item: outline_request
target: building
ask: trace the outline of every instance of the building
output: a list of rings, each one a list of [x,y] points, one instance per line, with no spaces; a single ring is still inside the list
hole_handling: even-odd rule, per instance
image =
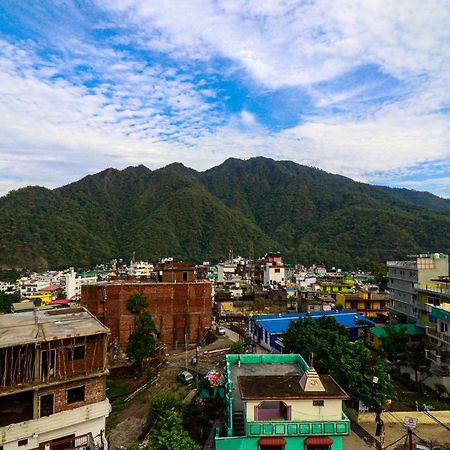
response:
[[[269,315],[263,315],[252,317],[249,322],[250,326],[250,332],[254,340],[266,349],[282,353],[283,349],[282,336],[288,329],[291,321],[301,319],[308,317],[315,319],[325,316],[331,316],[341,325],[345,327],[348,331],[348,338],[351,343],[364,336],[364,330],[375,325],[374,322],[352,311],[319,311],[308,314],[304,313]]]
[[[448,256],[443,254],[435,253],[433,254],[418,255],[415,260],[407,261],[388,261],[387,265],[389,282],[388,286],[390,298],[390,317],[392,322],[405,323],[411,323],[423,328],[427,325],[427,315],[426,304],[421,302],[418,296],[418,287],[422,284],[430,283],[434,279],[441,277],[448,277],[449,273],[449,263]]]
[[[82,287],[81,302],[111,330],[110,343],[116,347],[125,345],[134,329],[135,317],[127,308],[127,302],[131,295],[136,293],[146,298],[148,303],[146,310],[151,314],[158,330],[158,338],[162,343],[177,346],[201,341],[211,325],[212,285],[208,280],[196,279],[195,264],[167,262],[156,266],[158,281],[150,281],[135,279],[128,279],[94,283]]]
[[[342,402],[348,399],[347,395],[330,375],[318,375],[313,368],[308,366],[300,355],[243,354],[245,355],[226,355],[226,421],[224,429],[216,429],[216,450],[282,450],[298,449],[315,450],[319,449],[336,450],[343,449],[342,437],[350,433],[350,422],[342,410]]]
[[[426,352],[426,356],[431,362],[431,370],[437,378],[436,382],[444,385],[449,393],[450,391],[450,303],[443,303],[439,306],[434,306],[430,305],[429,309],[433,325],[426,328],[426,333],[432,344],[435,344],[435,349]],[[450,291],[446,294],[450,295]]]
[[[285,278],[285,269],[282,255],[279,253],[268,253],[264,256],[263,267],[263,285],[284,284]]]
[[[389,311],[389,296],[385,293],[380,293],[376,290],[362,289],[355,294],[348,294],[336,293],[336,307],[340,307],[343,309],[356,311],[363,316],[380,323],[385,323],[388,317]]]
[[[110,411],[110,405],[105,393],[106,376],[108,372],[106,350],[108,329],[83,308],[67,308],[62,310],[38,310],[0,315],[0,446],[3,450],[28,449],[45,449],[85,447],[89,449],[105,447],[105,420]]]
[[[321,296],[332,296],[334,299],[338,293],[346,294],[350,294],[355,292],[355,284],[352,276],[346,273],[340,272],[328,272],[325,276],[321,277],[318,281],[320,285],[320,292]]]
[[[400,332],[403,330],[408,339],[407,343],[409,346],[421,341],[425,333],[424,329],[411,324],[395,324],[391,326],[395,332]],[[386,327],[382,326],[377,326],[369,329],[368,337],[367,341],[368,345],[377,350],[381,351],[382,349],[383,340],[387,335],[386,331]]]
[[[73,268],[71,268],[61,276],[61,281],[63,285],[68,299],[80,299],[82,286],[95,283],[98,281],[98,276],[100,272],[96,271],[79,272],[75,272]]]

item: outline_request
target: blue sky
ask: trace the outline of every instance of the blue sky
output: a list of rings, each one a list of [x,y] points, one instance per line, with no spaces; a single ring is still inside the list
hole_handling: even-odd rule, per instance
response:
[[[447,0],[373,0],[356,2],[352,0],[303,1],[181,0],[150,2],[145,0],[55,1],[0,1],[0,195],[20,186],[38,184],[54,188],[105,168],[144,164],[153,169],[178,161],[201,171],[224,161],[228,157],[247,158],[258,155],[291,160],[371,183],[408,187],[450,197],[450,26],[450,6]]]

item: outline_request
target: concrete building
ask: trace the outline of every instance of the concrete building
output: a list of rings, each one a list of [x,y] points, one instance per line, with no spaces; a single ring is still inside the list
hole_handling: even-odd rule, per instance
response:
[[[430,350],[426,352],[426,356],[431,362],[431,369],[436,378],[435,382],[442,384],[446,387],[447,391],[450,392],[450,303],[443,303],[439,306],[435,306],[429,305],[429,311],[434,325],[426,327],[426,332],[431,342],[435,346],[435,350]],[[447,296],[450,296],[450,291],[448,291]]]
[[[389,296],[385,293],[380,293],[376,290],[362,289],[354,294],[348,294],[336,293],[336,301],[335,305],[347,310],[352,310],[356,311],[363,316],[371,319],[379,323],[385,323],[388,317],[389,309]]]
[[[62,310],[40,310],[0,315],[0,446],[3,450],[30,449],[62,449],[83,447],[88,449],[105,448],[105,420],[110,411],[110,405],[105,393],[106,376],[108,372],[106,350],[108,329],[83,308],[67,308]]]
[[[448,277],[449,273],[449,263],[448,256],[443,254],[436,253],[416,256],[415,260],[407,261],[388,261],[387,265],[389,282],[388,286],[390,297],[389,314],[392,322],[405,323],[411,323],[423,328],[427,325],[426,321],[426,305],[419,300],[418,295],[418,288],[420,284],[428,283],[432,280],[442,276]]]
[[[159,340],[165,344],[176,346],[180,345],[184,346],[187,338],[188,343],[200,342],[211,325],[212,285],[208,280],[198,279],[194,264],[167,262],[156,266],[159,281],[143,281],[136,279],[128,279],[94,283],[82,287],[81,302],[99,319],[111,330],[110,344],[116,347],[125,345],[134,329],[135,317],[127,308],[127,302],[131,295],[137,293],[147,299],[148,305],[146,311],[150,313],[157,327]]]
[[[81,272],[75,272],[73,268],[71,268],[61,276],[61,283],[64,288],[68,299],[80,299],[82,286],[95,283],[98,281],[98,276],[99,272],[95,271]]]
[[[342,410],[342,403],[349,397],[330,375],[318,375],[313,368],[308,366],[300,355],[243,354],[245,355],[226,355],[226,423],[224,429],[217,429],[215,441],[217,450],[276,450],[312,449],[343,450],[342,438],[350,432],[350,422]]]
[[[263,267],[263,285],[284,284],[285,280],[285,269],[282,255],[279,253],[268,253],[264,256]]]

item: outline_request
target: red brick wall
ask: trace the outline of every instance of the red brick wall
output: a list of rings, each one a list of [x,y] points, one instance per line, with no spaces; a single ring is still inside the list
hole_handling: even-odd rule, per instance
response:
[[[87,285],[82,287],[82,303],[111,330],[110,343],[125,344],[134,328],[134,316],[126,308],[128,298],[135,292],[147,298],[148,304],[147,311],[151,314],[160,334],[160,340],[167,344],[184,343],[185,331],[191,343],[201,339],[211,323],[211,284],[207,282],[181,283],[124,283],[119,283]]]
[[[105,391],[106,393],[106,377],[102,376],[83,380],[59,384],[58,385],[44,388],[38,391],[38,396],[53,393],[55,394],[55,413],[73,409],[102,401],[106,398]],[[67,389],[76,387],[85,385],[85,401],[68,404],[67,401]]]

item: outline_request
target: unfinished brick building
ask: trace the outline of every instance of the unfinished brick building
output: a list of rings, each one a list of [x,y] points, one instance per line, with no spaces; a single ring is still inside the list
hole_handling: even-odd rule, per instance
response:
[[[148,302],[147,312],[151,314],[158,330],[160,341],[171,346],[185,345],[186,339],[190,343],[196,343],[201,341],[211,324],[212,287],[210,281],[198,279],[194,264],[170,262],[156,266],[157,274],[157,282],[130,279],[96,283],[82,287],[81,301],[87,308],[111,330],[110,344],[122,346],[127,343],[130,335],[134,329],[135,316],[127,308],[127,302],[132,294],[137,293],[146,298]]]
[[[60,449],[105,447],[105,420],[111,410],[106,394],[105,383],[107,372],[107,349],[108,329],[83,308],[65,308],[0,315],[0,448],[4,450],[29,449]]]

